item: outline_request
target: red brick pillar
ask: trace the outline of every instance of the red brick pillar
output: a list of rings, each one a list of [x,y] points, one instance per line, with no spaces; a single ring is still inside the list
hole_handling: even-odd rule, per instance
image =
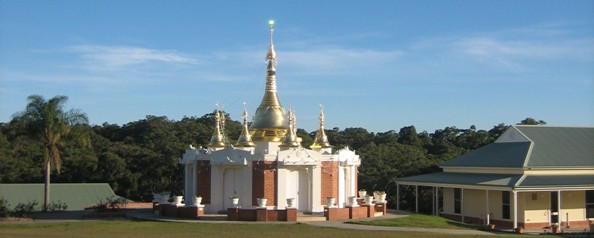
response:
[[[372,205],[364,205],[362,206],[367,208],[367,217],[369,218],[373,218],[374,216],[375,211],[375,207]]]
[[[239,220],[239,208],[228,208],[227,211],[227,220],[230,220],[235,221]]]
[[[256,221],[266,221],[268,220],[267,215],[267,209],[265,208],[257,208],[256,211]]]
[[[297,221],[297,209],[295,208],[287,208],[286,211],[286,221]]]

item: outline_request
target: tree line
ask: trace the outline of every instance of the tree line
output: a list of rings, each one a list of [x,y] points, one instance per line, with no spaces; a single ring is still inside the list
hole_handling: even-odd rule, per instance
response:
[[[153,192],[170,191],[177,193],[183,192],[183,167],[179,164],[179,160],[189,145],[206,147],[214,129],[215,121],[214,112],[198,117],[185,117],[180,120],[171,120],[164,116],[146,116],[146,118],[121,125],[105,123],[101,125],[89,125],[85,123],[73,123],[70,129],[74,135],[85,135],[86,140],[79,140],[84,137],[67,136],[55,145],[60,152],[60,173],[53,171],[50,175],[51,181],[61,183],[109,183],[117,195],[140,201],[151,201]],[[359,171],[359,188],[369,191],[387,191],[390,206],[395,207],[395,178],[434,172],[439,171],[438,164],[495,141],[509,126],[504,124],[499,124],[488,130],[480,130],[473,126],[463,129],[452,126],[430,132],[424,131],[418,132],[414,126],[406,126],[397,131],[393,130],[375,133],[362,128],[351,128],[326,130],[326,134],[335,151],[346,146],[360,154],[362,162]],[[35,128],[23,126],[23,110],[8,123],[0,123],[0,183],[39,183],[44,181],[44,170],[48,165],[48,147],[46,142],[34,132]],[[241,122],[235,121],[227,114],[226,119],[226,132],[230,140],[237,139],[241,131]],[[312,143],[316,133],[298,129],[297,133],[302,139],[302,146],[309,147]],[[547,124],[527,117],[518,124]],[[415,199],[404,194],[403,206],[407,208],[407,199]]]

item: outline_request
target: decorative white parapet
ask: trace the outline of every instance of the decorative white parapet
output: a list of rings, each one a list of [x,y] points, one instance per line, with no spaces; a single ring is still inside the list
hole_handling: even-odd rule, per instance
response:
[[[311,150],[306,149],[302,147],[297,147],[299,148],[294,148],[287,150],[280,151],[278,154],[278,160],[281,164],[286,166],[293,165],[297,166],[316,165],[321,165],[322,156],[319,152]]]
[[[249,149],[238,148],[230,147],[226,147],[225,149],[217,151],[212,153],[211,164],[216,165],[244,166],[248,166],[248,158],[251,158],[254,152],[253,150]]]

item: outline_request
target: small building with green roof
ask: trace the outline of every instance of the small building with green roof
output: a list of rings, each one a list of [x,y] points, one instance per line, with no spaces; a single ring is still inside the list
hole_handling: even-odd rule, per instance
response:
[[[105,204],[111,200],[121,200],[122,198],[116,195],[108,183],[51,183],[50,190],[51,203],[67,205],[66,211],[84,210],[84,209],[101,203]],[[0,199],[4,199],[8,204],[9,208],[13,209],[18,203],[26,204],[32,202],[38,202],[39,208],[43,206],[44,192],[44,184],[40,183],[38,184],[0,184]]]
[[[396,179],[398,195],[401,186],[414,186],[417,192],[419,186],[432,187],[434,194],[434,207],[437,215],[465,222],[479,224],[494,224],[499,227],[516,228],[521,226],[526,229],[573,228],[587,228],[594,219],[594,127],[563,127],[516,125],[507,130],[493,143],[441,164],[442,172]],[[440,196],[443,204],[440,208]]]

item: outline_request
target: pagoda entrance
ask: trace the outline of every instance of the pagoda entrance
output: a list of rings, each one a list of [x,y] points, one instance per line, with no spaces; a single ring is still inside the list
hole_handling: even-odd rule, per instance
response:
[[[286,194],[287,198],[295,198],[295,205],[298,211],[308,211],[310,202],[309,196],[311,189],[308,170],[307,168],[297,168],[295,169],[288,169],[286,175],[286,182],[287,180],[286,189]]]

